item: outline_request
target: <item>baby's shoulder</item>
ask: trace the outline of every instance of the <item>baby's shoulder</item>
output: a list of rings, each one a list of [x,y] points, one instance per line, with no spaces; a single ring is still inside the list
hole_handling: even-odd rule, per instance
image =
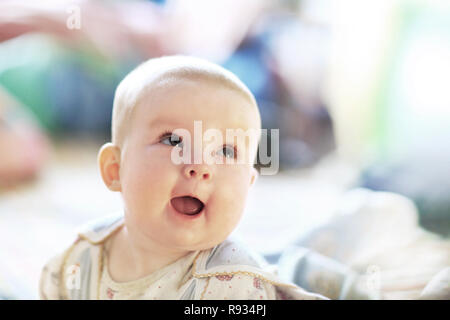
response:
[[[87,263],[88,258],[93,258],[97,256],[96,254],[92,255],[92,251],[97,251],[101,250],[100,244],[104,243],[111,235],[123,225],[123,218],[121,215],[113,214],[90,222],[78,228],[75,239],[69,247],[52,260],[61,264],[66,264],[70,263],[75,264]]]
[[[122,227],[124,222],[123,215],[120,213],[113,213],[113,214],[94,220],[84,225],[78,229],[78,237],[94,245],[102,243],[110,236],[121,227]]]
[[[69,246],[49,260],[42,269],[39,287],[40,292],[40,297],[44,299],[60,299],[89,297],[90,293],[87,284],[98,270],[101,263],[101,252],[102,248],[101,244],[122,225],[122,219],[120,215],[115,214],[89,223],[80,228],[75,239]]]
[[[227,239],[210,250],[208,250],[203,262],[198,267],[206,270],[210,270],[219,267],[240,265],[241,266],[246,266],[260,268],[264,268],[268,266],[268,264],[264,258],[258,253],[247,246],[242,242],[236,239]]]
[[[236,240],[228,239],[223,242],[212,249],[207,251],[200,255],[194,265],[193,275],[197,280],[202,290],[198,292],[197,299],[231,299],[242,300],[267,299],[271,300],[276,299],[319,299],[322,297],[307,292],[293,284],[281,282],[278,278],[271,270],[270,266],[263,257],[241,242]]]
[[[91,245],[88,241],[84,240],[79,237],[78,236],[74,242],[62,251],[50,258],[44,266],[41,271],[39,286],[39,294],[41,299],[66,299],[64,292],[66,288],[64,286],[65,280],[67,276],[72,274],[76,275],[79,270],[83,270],[80,266],[80,260],[84,259]]]

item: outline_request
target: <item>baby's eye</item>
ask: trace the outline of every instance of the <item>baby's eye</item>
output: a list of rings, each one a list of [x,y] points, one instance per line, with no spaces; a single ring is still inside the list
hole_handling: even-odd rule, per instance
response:
[[[172,146],[177,146],[182,147],[182,138],[179,136],[173,133],[171,134],[166,136],[162,138],[160,142],[167,145]]]
[[[223,146],[218,152],[218,154],[224,156],[228,158],[235,158],[237,153],[234,147],[230,146]]]

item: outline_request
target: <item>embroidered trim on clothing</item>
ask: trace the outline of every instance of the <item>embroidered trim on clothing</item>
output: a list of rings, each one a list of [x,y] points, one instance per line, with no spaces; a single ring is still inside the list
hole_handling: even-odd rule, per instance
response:
[[[197,266],[197,260],[198,256],[197,256],[193,263],[193,276],[196,278],[209,278],[217,276],[233,276],[237,274],[247,275],[250,276],[258,278],[266,282],[276,286],[282,286],[296,289],[298,287],[297,286],[289,284],[281,283],[268,279],[263,276],[262,275],[251,272],[241,270],[228,272],[218,272],[212,273],[200,274],[196,272]]]
[[[97,289],[97,300],[100,300],[100,289],[101,281],[103,273],[103,249],[104,245],[103,242],[100,246],[99,251],[99,255],[98,270]]]
[[[122,227],[124,226],[123,220],[120,224],[119,224],[113,229],[109,231],[108,232],[104,237],[97,241],[94,241],[85,235],[86,234],[80,233],[78,234],[79,238],[80,238],[88,242],[93,245],[98,245],[103,243],[115,233]]]
[[[200,297],[200,300],[204,300],[204,296],[209,285],[210,279],[211,278],[208,278],[205,285],[204,289]]]

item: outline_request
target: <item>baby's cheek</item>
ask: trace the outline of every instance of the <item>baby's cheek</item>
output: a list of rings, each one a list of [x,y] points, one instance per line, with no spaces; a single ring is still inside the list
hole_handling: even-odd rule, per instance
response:
[[[242,166],[230,167],[227,174],[226,173],[227,185],[233,190],[236,195],[241,195],[246,194],[249,188],[250,182],[250,175],[249,171],[246,167]]]
[[[244,172],[238,168],[230,168],[228,172],[224,172],[218,185],[219,187],[217,191],[220,193],[220,197],[222,200],[223,207],[227,209],[227,214],[235,215],[239,213],[243,209],[247,195],[248,189],[248,184]]]
[[[146,184],[152,182],[158,181],[162,175],[164,175],[167,170],[167,163],[163,161],[159,158],[161,157],[148,155],[143,154],[129,164],[128,168],[127,168],[131,178],[135,183],[140,184]]]
[[[160,168],[156,167],[150,162],[136,161],[132,163],[129,163],[121,178],[122,182],[122,192],[125,199],[129,202],[128,205],[131,206],[142,205],[142,202],[159,187],[161,187],[162,176],[163,172]]]

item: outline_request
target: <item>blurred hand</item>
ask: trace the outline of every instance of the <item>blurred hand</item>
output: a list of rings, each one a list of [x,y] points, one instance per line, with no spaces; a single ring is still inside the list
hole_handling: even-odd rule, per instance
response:
[[[187,1],[169,0],[164,8],[152,3],[140,1],[130,1],[114,3],[80,0],[69,0],[47,1],[38,3],[20,0],[0,2],[0,42],[31,32],[41,32],[57,36],[68,45],[76,47],[87,43],[105,56],[119,59],[130,54],[135,55],[137,50],[144,58],[163,55],[180,53],[196,55],[219,63],[229,57],[243,39],[251,26],[266,6],[267,0],[250,0],[245,2],[237,0],[199,0]],[[79,14],[79,28],[69,28],[71,19],[75,18],[76,10]]]

